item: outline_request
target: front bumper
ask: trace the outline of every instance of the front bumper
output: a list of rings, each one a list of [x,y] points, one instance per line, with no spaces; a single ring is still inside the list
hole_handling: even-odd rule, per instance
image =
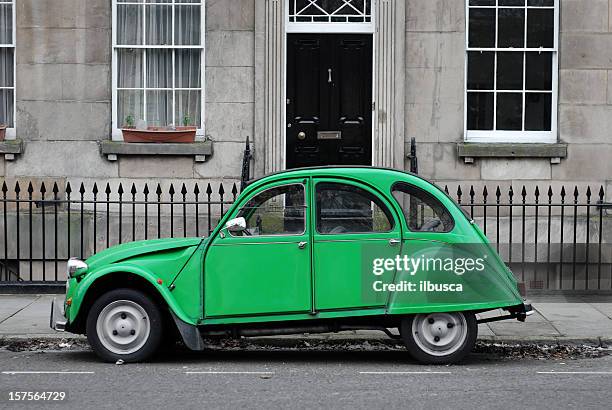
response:
[[[478,324],[493,322],[510,319],[515,319],[519,321],[524,322],[527,317],[535,313],[535,312],[530,302],[524,299],[522,304],[506,308],[503,309],[509,312],[509,315],[504,315],[493,317],[485,318],[477,320]]]
[[[57,298],[53,298],[51,303],[50,320],[50,327],[54,330],[62,332],[66,330],[67,320],[64,313],[64,308],[63,304]]]

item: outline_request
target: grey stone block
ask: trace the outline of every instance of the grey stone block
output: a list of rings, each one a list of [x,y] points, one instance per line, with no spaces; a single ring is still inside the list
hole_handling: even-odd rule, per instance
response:
[[[117,164],[106,161],[99,153],[97,142],[79,141],[73,141],[69,143],[62,141],[55,142],[49,141],[28,141],[23,155],[16,161],[6,164],[6,175],[11,176],[35,176],[58,177],[68,176],[95,177],[115,177],[119,174]]]
[[[225,141],[244,142],[247,136],[251,136],[250,140],[253,141],[254,129],[254,103],[208,103],[206,106],[206,126],[205,131],[215,142],[220,141]]]
[[[559,164],[552,167],[552,179],[559,180],[590,181],[601,181],[612,177],[612,163],[609,158],[612,158],[612,146],[605,144],[585,144],[570,144],[568,151],[568,158]]]
[[[17,3],[17,26],[21,28],[29,27],[50,28],[110,28],[111,20],[111,6],[108,0],[22,0]]]
[[[206,71],[206,101],[212,103],[217,102],[231,102],[235,103],[254,102],[254,69],[250,67],[209,67]]]
[[[549,179],[551,176],[551,165],[549,161],[541,159],[481,159],[481,175],[482,179],[504,180],[509,179]]]
[[[435,101],[441,101],[447,103],[463,104],[464,98],[464,72],[463,68],[457,68],[437,67],[435,68],[406,68],[406,81],[405,93],[406,103],[417,103],[426,104]]]
[[[463,2],[454,0],[431,0],[427,1],[415,0],[406,0],[406,31],[428,31],[432,32],[461,31],[465,31],[465,6]]]
[[[250,31],[212,31],[206,34],[206,66],[254,66],[254,32]]]
[[[598,104],[606,104],[607,98],[607,70],[560,70],[559,77],[559,97],[560,103]]]
[[[455,104],[443,101],[430,101],[429,103],[405,104],[405,135],[410,136],[415,136],[418,142],[460,142],[463,138],[463,104]]]
[[[193,169],[194,162],[193,157],[168,157],[132,156],[128,157],[122,156],[119,159],[119,176],[122,178],[129,178],[133,177],[140,178],[193,178],[194,174]]]
[[[221,30],[254,30],[255,11],[254,0],[206,0],[206,28],[208,31]]]
[[[607,73],[607,102],[608,104],[612,104],[612,71],[608,70]]]
[[[111,31],[107,29],[72,29],[24,28],[18,30],[17,34],[20,44],[27,44],[27,47],[17,47],[17,63],[74,63],[97,64],[110,64],[111,48]]]
[[[565,158],[567,155],[567,144],[544,144],[522,143],[459,143],[457,146],[457,153],[459,157],[464,158],[492,157],[497,158]]]
[[[111,101],[111,83],[110,64],[104,64],[100,65],[94,64],[62,64],[62,79],[61,83],[62,91],[62,99],[66,100],[85,101]]]
[[[582,144],[597,143],[608,144],[610,139],[608,130],[612,129],[612,106],[608,105],[573,105],[561,104],[559,107],[559,131],[560,139],[566,142]]]
[[[560,69],[607,69],[612,67],[612,33],[594,33],[590,34],[582,33],[565,33],[561,36],[560,43]]]
[[[17,80],[16,84],[17,92],[17,98],[20,100],[60,100],[62,97],[62,83],[61,78],[62,68],[61,64],[17,64]]]
[[[110,119],[110,103],[86,102],[32,101],[17,101],[17,133],[25,140],[98,140],[108,138]]]
[[[463,69],[465,62],[465,34],[460,32],[449,32],[445,33],[435,32],[406,32],[406,67],[413,68],[433,68],[437,67]]]
[[[454,143],[441,143],[433,145],[433,156],[431,159],[434,164],[434,174],[433,179],[443,179],[475,180],[480,178],[480,164],[478,161],[473,164],[467,164],[462,160],[458,158],[456,151],[456,147]]]
[[[215,154],[206,163],[198,163],[194,165],[195,176],[208,179],[211,178],[226,178],[239,179],[242,171],[242,162],[244,147],[244,142],[215,142]]]
[[[608,32],[608,0],[590,0],[587,6],[583,0],[561,0],[561,23],[560,30],[563,32]]]

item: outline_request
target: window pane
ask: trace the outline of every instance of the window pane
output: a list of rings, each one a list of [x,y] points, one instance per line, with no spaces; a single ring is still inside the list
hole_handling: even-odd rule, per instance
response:
[[[393,220],[390,212],[377,196],[355,186],[337,183],[317,183],[316,188],[316,224],[318,232],[328,234],[362,233],[371,232],[389,232],[393,225]]]
[[[269,189],[257,195],[248,201],[246,205],[238,213],[237,217],[244,217],[247,224],[247,235],[251,236],[270,235],[278,235],[283,234],[288,235],[302,234],[305,230],[305,203],[304,186],[296,184],[294,185],[282,186]]]
[[[172,91],[152,90],[146,90],[146,96],[147,100],[146,104],[147,114],[147,126],[166,126],[172,124]]]
[[[468,52],[468,90],[493,90],[494,86],[494,64],[495,52]]]
[[[14,127],[13,110],[13,97],[14,91],[11,89],[0,89],[0,124],[6,125],[8,127]]]
[[[497,93],[497,130],[522,130],[522,93]]]
[[[533,48],[537,48],[541,47],[550,48],[554,47],[554,10],[550,9],[528,9],[527,34],[527,47]]]
[[[117,5],[117,25],[116,30],[117,44],[124,45],[141,45],[143,42],[143,31],[142,6],[138,5]]]
[[[526,102],[525,117],[525,129],[529,131],[551,131],[551,117],[552,95],[551,93],[526,93],[525,104]]]
[[[469,12],[469,42],[468,40],[469,47],[491,48],[495,46],[495,9],[470,9]]]
[[[554,0],[528,0],[528,5],[531,6],[544,6],[553,7],[554,5]]]
[[[498,52],[497,57],[497,90],[523,90],[523,58],[524,60],[523,52]]]
[[[552,90],[552,52],[544,52],[540,53],[536,52],[529,52],[526,56],[526,89],[531,90]]]
[[[521,48],[524,47],[524,27],[525,9],[514,9],[502,8],[497,12],[499,13],[498,30],[498,47],[502,48],[509,47],[517,47]]]
[[[143,51],[136,49],[119,49],[117,52],[117,88],[139,88],[143,87],[143,78],[142,59]]]
[[[175,91],[175,109],[176,125],[185,126],[200,126],[201,100],[201,92],[192,90]]]
[[[5,87],[13,87],[14,71],[14,63],[13,58],[14,52],[14,48],[0,48],[0,86]]]
[[[525,0],[499,0],[499,6],[524,6],[525,4]]]
[[[393,186],[393,195],[401,207],[408,226],[411,231],[430,232],[448,232],[453,229],[454,224],[453,220],[448,211],[439,201],[429,194],[422,190],[405,183],[400,183]]]
[[[146,44],[155,45],[172,45],[172,10],[171,6],[161,5],[146,5]]]
[[[147,88],[172,88],[172,50],[162,49],[151,49],[147,51]]]
[[[495,4],[496,0],[470,0],[469,3],[470,6],[495,6]]]
[[[175,44],[184,45],[200,45],[200,21],[201,11],[200,6],[176,6],[175,11]]]
[[[175,59],[176,69],[175,76],[176,74],[175,85],[179,88],[201,88],[201,51],[198,49],[185,49],[183,50],[176,50],[176,55]]]
[[[117,107],[118,111],[117,124],[119,128],[125,127],[131,123],[135,126],[137,121],[144,119],[143,110],[143,90],[117,90],[117,96],[118,100]]]
[[[493,130],[493,103],[494,93],[476,92],[478,93],[468,93],[467,98],[467,126],[468,130]]]
[[[12,32],[13,26],[12,5],[8,4],[0,4],[0,44],[12,44]]]

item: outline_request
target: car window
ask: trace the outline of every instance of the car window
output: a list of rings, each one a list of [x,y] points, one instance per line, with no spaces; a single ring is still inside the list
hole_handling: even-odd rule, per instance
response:
[[[246,221],[247,227],[246,231],[238,234],[244,236],[279,235],[284,234],[288,235],[295,234],[302,234],[305,230],[305,203],[304,186],[300,184],[295,184],[275,187],[262,192],[252,198],[241,209],[236,217],[244,217]]]
[[[406,183],[396,183],[392,189],[392,194],[401,207],[409,229],[418,232],[448,232],[452,230],[454,225],[452,217],[443,204],[431,195],[421,189]]]
[[[319,233],[329,234],[387,232],[393,228],[393,219],[389,210],[378,197],[365,190],[352,185],[337,183],[326,182],[316,184],[316,228]]]

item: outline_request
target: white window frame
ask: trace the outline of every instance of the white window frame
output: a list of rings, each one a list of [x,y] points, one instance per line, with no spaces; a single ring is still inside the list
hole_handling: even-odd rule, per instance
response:
[[[123,136],[120,128],[122,125],[117,117],[118,113],[118,89],[117,85],[118,77],[118,59],[117,55],[119,49],[167,49],[171,50],[188,49],[201,49],[200,58],[201,58],[200,67],[200,102],[201,106],[200,113],[200,124],[197,124],[196,139],[202,139],[205,134],[205,92],[206,88],[205,81],[205,36],[206,16],[205,12],[206,4],[206,0],[202,0],[198,3],[191,2],[189,3],[178,0],[163,2],[152,0],[134,0],[124,1],[112,0],[112,113],[112,125],[111,123],[112,140],[123,141]],[[117,44],[117,4],[138,5],[164,5],[172,7],[172,38],[174,44],[174,39],[175,5],[200,5],[200,45],[123,45]],[[146,117],[146,71],[146,56],[143,60],[143,88],[145,91],[143,94],[143,112]],[[173,86],[170,90],[174,92],[182,89],[174,87],[175,75],[175,57],[172,62],[173,72]],[[146,13],[143,13],[143,35],[146,35]],[[173,99],[173,117],[175,115],[174,98]]]
[[[15,0],[0,0],[0,4],[5,5],[12,5],[12,44],[0,44],[1,48],[13,48],[13,87],[0,87],[0,89],[6,89],[13,90],[13,126],[6,129],[6,139],[14,140],[16,137],[16,127],[17,119],[16,112],[17,114],[16,105],[16,78],[17,74],[16,65],[16,9]]]
[[[290,21],[292,17],[298,16],[290,14],[290,3],[294,3],[294,11],[298,8],[295,0],[286,0],[286,6],[285,21],[286,33],[373,33],[375,29],[374,14],[375,4],[375,0],[364,0],[364,8],[366,4],[366,1],[370,3],[370,15],[364,9],[362,16],[371,20],[367,22],[351,22],[347,20],[352,17],[360,17],[359,15],[337,14],[337,10],[327,15],[330,19],[333,17],[344,18],[346,21],[304,21],[300,22],[294,21]],[[319,0],[309,0],[315,7],[319,6],[315,3]],[[310,15],[305,15],[302,17],[315,17]],[[325,17],[325,15],[321,15],[317,17]],[[345,2],[350,5],[350,1]]]
[[[554,0],[554,7],[520,6],[499,6],[497,0],[495,6],[469,6],[469,0],[465,0],[465,59],[464,68],[464,140],[468,142],[489,143],[556,143],[558,139],[558,72],[559,26],[559,0]],[[489,52],[506,51],[531,51],[552,52],[552,70],[551,131],[515,131],[495,130],[497,119],[497,100],[494,95],[508,91],[497,91],[497,58],[495,56],[494,77],[493,130],[468,130],[467,125],[468,110],[467,101],[468,92],[492,92],[483,90],[468,90],[468,55],[469,51],[485,51]],[[500,8],[537,9],[554,9],[554,39],[553,48],[497,48],[498,32],[498,17]],[[469,12],[471,8],[496,9],[495,30],[495,48],[485,48],[469,47]],[[523,65],[523,88],[514,92],[521,92],[523,96],[522,115],[523,129],[525,122],[525,93],[531,91],[542,93],[542,90],[526,90],[525,86],[526,78],[526,65],[524,60]],[[525,42],[527,35],[527,11],[525,17]]]

